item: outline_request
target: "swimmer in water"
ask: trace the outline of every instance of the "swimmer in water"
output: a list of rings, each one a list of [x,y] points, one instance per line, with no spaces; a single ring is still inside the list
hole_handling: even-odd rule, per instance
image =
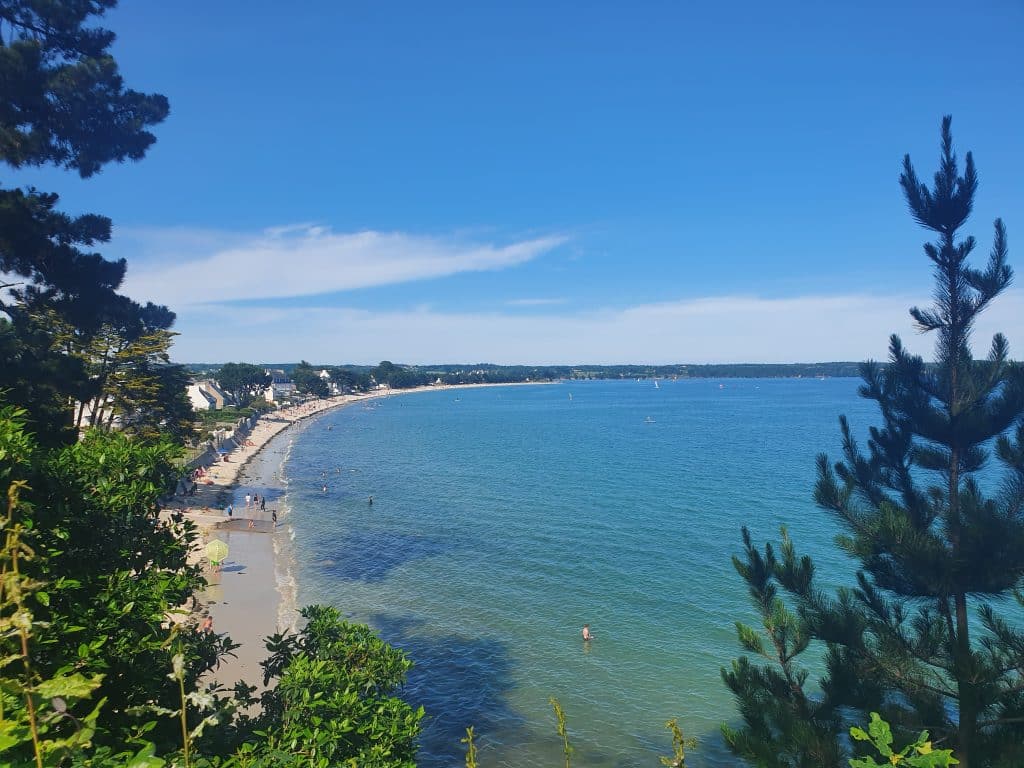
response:
[[[322,492],[326,493],[327,491],[327,486],[326,484],[322,486]]]
[[[589,642],[593,637],[588,624],[584,624],[582,630],[582,637],[585,642]]]
[[[373,498],[371,494],[368,499],[368,503],[371,507],[373,504]]]

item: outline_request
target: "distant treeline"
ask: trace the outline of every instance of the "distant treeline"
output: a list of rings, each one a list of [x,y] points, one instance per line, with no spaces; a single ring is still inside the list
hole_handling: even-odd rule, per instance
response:
[[[717,364],[530,366],[512,366],[481,363],[470,364],[404,365],[383,361],[376,366],[354,365],[312,365],[308,363],[276,363],[264,365],[268,369],[282,371],[298,380],[308,378],[312,370],[326,370],[334,382],[344,391],[363,391],[382,385],[400,389],[432,384],[506,383],[571,379],[692,378],[783,378],[858,377],[860,362],[840,362],[780,364]],[[220,366],[216,364],[192,364],[187,367],[197,375],[213,375]]]

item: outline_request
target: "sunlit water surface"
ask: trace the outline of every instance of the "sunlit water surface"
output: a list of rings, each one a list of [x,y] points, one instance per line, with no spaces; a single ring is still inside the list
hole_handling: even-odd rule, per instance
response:
[[[286,467],[288,521],[300,603],[330,602],[355,620],[368,622],[417,662],[404,695],[428,710],[419,764],[430,767],[461,764],[464,728],[474,725],[482,766],[553,766],[561,760],[549,699],[556,696],[567,713],[576,766],[651,766],[671,748],[664,722],[673,716],[702,743],[686,764],[697,766],[735,766],[717,734],[720,723],[736,721],[734,703],[719,673],[739,653],[733,622],[756,620],[730,558],[740,550],[740,526],[747,525],[760,542],[787,525],[800,551],[813,555],[825,585],[851,572],[831,542],[839,528],[812,500],[815,454],[839,455],[838,415],[846,413],[860,436],[878,419],[870,404],[856,397],[856,379],[776,380],[573,382],[551,385],[452,390],[391,397],[338,410],[312,421],[294,435]],[[589,621],[596,639],[584,645],[579,630]]]

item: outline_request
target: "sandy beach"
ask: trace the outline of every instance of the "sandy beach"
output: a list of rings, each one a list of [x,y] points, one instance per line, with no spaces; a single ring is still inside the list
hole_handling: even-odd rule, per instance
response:
[[[273,439],[289,427],[310,417],[375,395],[346,395],[307,403],[279,410],[262,416],[248,435],[220,460],[207,465],[193,495],[177,497],[165,506],[164,511],[181,510],[198,528],[201,535],[189,556],[193,562],[202,563],[209,586],[199,597],[199,611],[191,619],[198,624],[206,614],[213,618],[213,631],[227,634],[240,646],[233,657],[226,657],[213,675],[214,680],[230,688],[238,679],[259,687],[263,681],[259,663],[266,655],[264,640],[268,635],[294,628],[294,594],[281,595],[275,574],[275,536],[284,535],[284,526],[275,526],[272,519],[280,492],[265,510],[247,508],[239,487],[240,480],[257,487],[273,485],[279,475],[283,451],[279,449],[266,450]],[[229,546],[229,554],[219,570],[212,567],[205,554],[206,543],[217,538]],[[231,518],[224,512],[229,503],[234,510]]]
[[[327,411],[368,399],[430,391],[516,385],[512,384],[470,384],[383,391],[362,395],[342,395],[284,408],[262,416],[241,443],[221,459],[206,466],[204,476],[199,479],[194,495],[180,496],[166,504],[163,512],[180,511],[199,528],[201,536],[191,554],[192,561],[203,563],[209,586],[199,598],[199,611],[189,618],[198,625],[206,614],[213,619],[213,631],[227,634],[240,646],[233,657],[224,658],[211,678],[230,688],[238,679],[262,688],[262,672],[258,663],[266,657],[264,638],[275,633],[293,629],[297,618],[295,583],[286,570],[290,565],[277,555],[287,543],[288,529],[284,520],[275,525],[272,516],[285,492],[280,472],[287,450],[287,442],[273,440],[291,426]],[[212,568],[205,555],[205,545],[215,538],[227,543],[230,552],[219,570]],[[262,488],[267,499],[265,510],[246,508],[244,493],[253,488]],[[225,510],[230,503],[233,514],[229,518]]]

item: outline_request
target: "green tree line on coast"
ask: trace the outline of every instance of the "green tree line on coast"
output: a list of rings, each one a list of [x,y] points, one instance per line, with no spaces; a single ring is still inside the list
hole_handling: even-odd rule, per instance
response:
[[[364,626],[344,622],[334,607],[308,606],[301,631],[268,637],[262,694],[242,683],[229,691],[205,679],[236,646],[227,635],[200,631],[189,614],[206,584],[201,569],[187,558],[197,530],[179,515],[160,515],[159,500],[178,481],[177,459],[192,427],[184,391],[187,369],[169,361],[175,315],[166,307],[136,302],[118,292],[127,266],[95,252],[111,238],[111,220],[97,214],[67,215],[53,192],[0,187],[0,652],[0,762],[5,765],[158,768],[162,766],[413,766],[424,711],[400,696],[411,661]],[[927,364],[892,337],[889,363],[858,365],[862,395],[878,404],[881,421],[862,446],[842,419],[843,457],[819,457],[815,500],[843,531],[836,542],[859,566],[856,583],[831,594],[819,587],[812,560],[798,553],[799,531],[783,532],[781,545],[757,545],[745,530],[735,565],[762,620],[759,628],[737,625],[743,655],[722,672],[743,722],[722,732],[739,760],[765,768],[891,764],[1003,768],[1024,765],[1024,442],[1024,374],[999,334],[982,360],[970,348],[975,320],[1011,282],[1005,228],[997,220],[988,265],[978,270],[967,262],[976,242],[960,233],[972,210],[978,180],[970,153],[961,172],[948,118],[943,122],[940,167],[931,186],[921,183],[908,157],[900,182],[913,218],[937,237],[924,248],[935,274],[935,307],[910,310],[920,330],[937,336],[935,361]],[[109,163],[143,159],[169,109],[166,97],[128,89],[109,50],[115,36],[97,24],[117,0],[0,0],[0,160],[8,167],[49,166],[91,177]],[[384,386],[601,378],[852,375],[847,363],[800,366],[404,366],[385,361],[374,367],[318,366],[303,361],[286,369],[303,392],[323,397],[327,379],[354,392]],[[268,384],[265,367],[236,362],[219,367],[224,385],[243,400]],[[555,701],[556,737],[571,765],[571,720]],[[690,744],[671,720],[674,753],[664,765],[683,766]],[[1001,484],[981,483],[978,474],[994,465],[1002,471]],[[814,681],[810,657],[824,657],[824,676]],[[469,731],[466,762],[475,766],[476,750]]]
[[[396,388],[408,388],[430,384],[440,379],[443,384],[512,383],[591,379],[598,380],[664,378],[668,379],[771,378],[851,378],[860,376],[860,362],[788,363],[682,364],[658,365],[553,365],[545,366],[501,365],[488,363],[411,365],[383,361],[376,366],[356,365],[312,364],[303,361],[299,363],[266,363],[255,366],[261,370],[269,369],[280,370],[294,378],[296,369],[301,371],[300,376],[323,370],[345,391],[367,391],[376,381]],[[195,375],[217,376],[226,366],[245,365],[236,363],[184,364]]]

